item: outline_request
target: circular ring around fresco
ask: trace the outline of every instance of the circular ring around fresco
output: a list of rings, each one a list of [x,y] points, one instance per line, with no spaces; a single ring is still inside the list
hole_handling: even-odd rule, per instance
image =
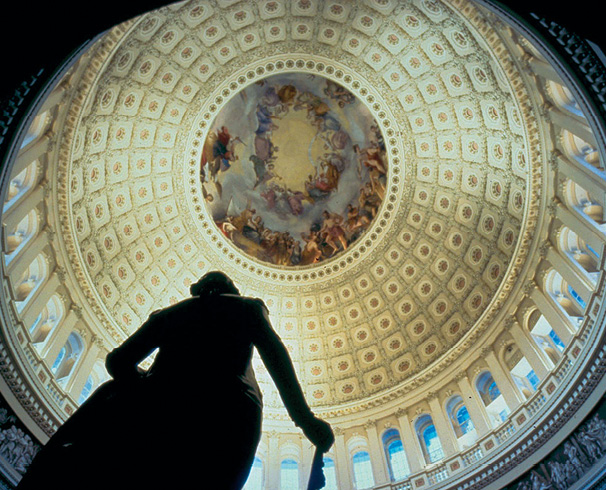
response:
[[[200,162],[200,184],[208,214],[222,233],[238,248],[250,257],[272,265],[290,267],[313,265],[340,255],[364,235],[377,215],[386,193],[388,166],[384,139],[378,123],[364,103],[345,87],[326,77],[302,72],[293,72],[268,76],[242,89],[225,104],[213,120],[203,146]]]

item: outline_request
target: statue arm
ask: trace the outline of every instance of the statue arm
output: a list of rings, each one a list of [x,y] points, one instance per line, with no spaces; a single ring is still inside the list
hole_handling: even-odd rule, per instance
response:
[[[288,412],[295,424],[302,429],[307,437],[324,452],[328,450],[334,441],[332,430],[328,424],[315,416],[307,404],[302,390],[298,381],[292,361],[286,348],[279,337],[272,328],[265,305],[261,304],[259,310],[260,321],[257,329],[258,331],[254,343],[278,390]]]
[[[158,319],[153,313],[148,320],[119,346],[114,349],[107,355],[105,364],[108,372],[115,380],[130,380],[138,378],[144,373],[137,365],[152,353],[154,349],[158,347],[159,343],[158,329],[159,325]]]

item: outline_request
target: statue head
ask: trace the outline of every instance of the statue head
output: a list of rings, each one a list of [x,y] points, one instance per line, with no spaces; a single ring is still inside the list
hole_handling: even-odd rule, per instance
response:
[[[203,276],[195,283],[190,286],[190,293],[194,296],[200,296],[212,294],[232,294],[239,295],[239,291],[231,279],[224,273],[220,271],[210,271]]]

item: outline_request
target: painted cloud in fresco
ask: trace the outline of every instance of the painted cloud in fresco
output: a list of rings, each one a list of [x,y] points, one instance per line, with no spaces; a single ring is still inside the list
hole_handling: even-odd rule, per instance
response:
[[[314,264],[335,256],[346,249],[362,235],[373,219],[384,197],[387,162],[383,140],[379,129],[369,110],[351,93],[336,83],[320,76],[302,73],[274,75],[249,86],[231,99],[214,120],[204,146],[200,170],[200,177],[207,208],[218,227],[237,247],[258,260],[281,266],[302,266]]]

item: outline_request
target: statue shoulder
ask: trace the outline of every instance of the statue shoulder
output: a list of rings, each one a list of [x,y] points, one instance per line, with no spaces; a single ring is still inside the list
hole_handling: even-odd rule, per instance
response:
[[[259,298],[253,297],[246,297],[242,296],[240,297],[242,301],[242,302],[246,304],[250,307],[256,310],[261,310],[268,311],[268,309],[263,300]]]

